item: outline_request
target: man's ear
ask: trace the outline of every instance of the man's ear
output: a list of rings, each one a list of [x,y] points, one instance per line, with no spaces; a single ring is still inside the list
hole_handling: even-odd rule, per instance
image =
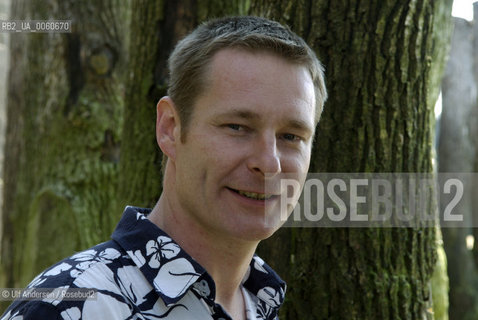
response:
[[[156,134],[156,138],[158,145],[164,154],[174,161],[176,154],[176,144],[179,143],[180,123],[179,118],[173,101],[170,97],[166,96],[161,98],[157,105]]]

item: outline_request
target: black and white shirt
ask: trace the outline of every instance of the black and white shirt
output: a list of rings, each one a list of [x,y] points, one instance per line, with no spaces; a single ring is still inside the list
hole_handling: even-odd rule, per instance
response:
[[[224,319],[232,319],[221,306],[215,302],[215,285],[210,275],[166,234],[145,217],[152,209],[127,207],[110,241],[98,245],[61,261],[49,268],[39,275],[29,284],[28,288],[58,288],[62,289],[77,288],[95,289],[96,294],[94,299],[39,299],[27,301],[16,300],[5,312],[0,320],[43,319],[66,319],[70,320],[87,319],[173,319],[177,320]],[[267,264],[257,256],[253,257],[241,287],[246,305],[247,320],[260,319],[277,320],[277,312],[284,299],[285,284]]]

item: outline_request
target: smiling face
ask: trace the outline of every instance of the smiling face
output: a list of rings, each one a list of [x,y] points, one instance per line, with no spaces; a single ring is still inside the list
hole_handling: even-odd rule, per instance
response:
[[[168,165],[173,181],[174,190],[168,192],[172,209],[184,219],[189,219],[204,230],[217,235],[256,241],[266,238],[279,228],[280,224],[271,225],[266,222],[266,215],[279,215],[279,189],[273,190],[272,194],[265,194],[265,181],[278,186],[280,173],[295,173],[304,178],[309,166],[314,129],[315,101],[313,82],[306,68],[289,62],[275,55],[264,52],[253,53],[240,49],[222,49],[213,57],[207,78],[206,90],[197,99],[190,123],[182,133],[182,141],[177,141]]]

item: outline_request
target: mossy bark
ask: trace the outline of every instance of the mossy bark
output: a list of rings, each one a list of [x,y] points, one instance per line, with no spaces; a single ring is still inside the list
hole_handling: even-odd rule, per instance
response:
[[[3,237],[1,244],[1,287],[23,287],[42,269],[77,250],[85,248],[108,238],[120,214],[111,210],[110,203],[116,196],[119,155],[119,142],[122,118],[124,72],[127,59],[128,19],[129,10],[128,2],[106,1],[25,1],[13,1],[12,19],[44,20],[59,17],[72,21],[72,33],[28,34],[14,34],[11,38],[11,59],[9,80],[7,114],[8,119],[7,128],[4,176]]]
[[[340,1],[263,1],[251,1],[252,13],[265,15],[288,24],[311,44],[325,66],[328,89],[330,96],[318,128],[312,162],[311,172],[432,172],[433,107],[445,54],[437,54],[438,44],[447,42],[450,34],[449,19],[452,1],[402,1],[392,0],[344,2]],[[430,280],[436,260],[435,228],[404,229],[284,229],[262,245],[261,251],[285,277],[289,285],[287,300],[281,314],[283,319],[433,319]]]

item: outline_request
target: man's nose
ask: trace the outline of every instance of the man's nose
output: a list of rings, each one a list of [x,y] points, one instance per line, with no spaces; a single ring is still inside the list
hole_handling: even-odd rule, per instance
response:
[[[271,175],[275,175],[281,172],[280,155],[277,146],[277,140],[275,135],[265,135],[257,138],[257,139],[253,144],[253,146],[249,160],[248,166],[250,170],[258,173],[264,176],[267,175],[269,178]]]

